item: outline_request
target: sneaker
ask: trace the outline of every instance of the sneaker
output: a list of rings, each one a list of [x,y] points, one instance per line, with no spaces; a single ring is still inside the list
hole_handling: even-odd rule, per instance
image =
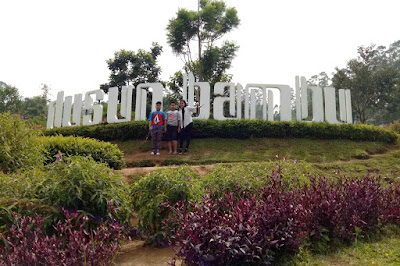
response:
[[[182,154],[182,149],[180,147],[178,154]]]
[[[151,155],[155,155],[155,151],[153,150],[152,149]]]
[[[188,149],[186,148],[185,147],[184,154],[187,154],[188,153]]]
[[[160,155],[160,151],[158,149],[156,155]]]

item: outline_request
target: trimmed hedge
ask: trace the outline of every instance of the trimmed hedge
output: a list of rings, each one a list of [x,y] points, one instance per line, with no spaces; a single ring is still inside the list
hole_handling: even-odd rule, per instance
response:
[[[93,139],[78,137],[74,137],[53,136],[49,137],[41,137],[40,140],[43,145],[46,152],[46,158],[45,162],[48,164],[54,162],[60,151],[62,155],[71,156],[91,156],[95,161],[108,164],[109,167],[115,169],[121,169],[125,165],[125,161],[122,152],[118,149],[117,145]]]
[[[238,139],[267,137],[272,138],[300,138],[323,139],[346,139],[358,141],[378,141],[388,143],[396,143],[398,138],[397,134],[391,131],[378,127],[370,125],[350,124],[338,124],[320,123],[267,121],[261,120],[227,120],[223,121],[213,120],[194,120],[193,138],[238,138]],[[55,135],[57,134],[89,137],[107,141],[112,140],[145,139],[148,133],[148,121],[135,121],[126,123],[76,127],[58,128],[45,131],[45,135]]]

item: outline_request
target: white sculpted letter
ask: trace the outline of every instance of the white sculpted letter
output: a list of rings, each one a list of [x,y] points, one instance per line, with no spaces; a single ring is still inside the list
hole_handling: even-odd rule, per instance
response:
[[[242,117],[242,92],[243,88],[241,84],[239,82],[236,87],[237,87],[237,119],[241,119]]]
[[[290,86],[286,85],[274,84],[247,84],[245,92],[245,118],[248,118],[248,96],[249,92],[248,91],[250,87],[262,89],[263,93],[263,100],[266,100],[266,95],[268,90],[268,120],[273,121],[273,92],[266,89],[272,89],[272,88],[280,90],[280,121],[291,121],[291,90]],[[255,96],[253,90],[251,93],[251,114],[250,118],[253,119],[255,118]],[[263,106],[263,119],[266,120],[266,108]],[[263,105],[267,104],[266,102],[263,102]]]
[[[121,92],[121,102],[120,113],[123,118],[119,120],[117,116],[118,98],[118,87],[113,87],[109,89],[107,115],[107,122],[112,123],[131,122],[132,94],[133,86],[123,86]]]
[[[67,96],[66,98],[65,96],[64,107],[63,116],[62,125],[63,127],[67,127],[71,126],[71,116],[72,100],[72,96]]]
[[[336,109],[336,103],[335,88],[331,87],[326,87],[324,88],[325,100],[325,118],[328,123],[336,124],[340,122],[337,120]]]
[[[152,98],[152,111],[155,111],[155,105],[157,101],[163,102],[163,92],[164,86],[160,83],[140,83],[136,88],[136,98],[135,117],[135,121],[142,121],[146,120],[146,115],[147,95],[147,91],[150,87],[151,88],[153,89]]]
[[[83,106],[82,99],[82,94],[75,94],[74,97],[73,111],[72,126],[79,126],[81,125],[82,107]]]
[[[199,105],[200,104],[204,106],[200,109],[200,112],[197,117],[193,117],[193,119],[209,119],[210,113],[210,84],[207,82],[195,82],[194,80],[194,76],[191,72],[188,75],[189,80],[188,84],[188,88],[186,87],[187,81],[186,79],[187,75],[183,74],[183,99],[186,100],[189,106],[194,106],[194,101],[195,87],[197,87],[200,95],[196,95],[199,101]],[[187,89],[189,93],[187,95]]]
[[[83,125],[95,125],[101,123],[102,119],[102,115],[103,107],[101,104],[94,104],[93,99],[90,95],[95,94],[96,98],[94,99],[97,101],[103,100],[104,96],[104,91],[99,89],[97,90],[90,91],[85,94],[85,102],[84,106],[85,112],[86,113],[83,117]],[[93,120],[92,117],[92,111],[93,113]]]
[[[312,108],[313,116],[312,121],[317,122],[324,122],[324,113],[322,89],[317,86],[307,86],[305,77],[300,77],[296,76],[295,83],[296,81],[296,115],[297,121],[301,121],[309,117],[308,110],[308,104],[307,91],[310,90],[312,91]]]
[[[51,101],[49,104],[48,108],[47,123],[47,129],[52,129],[54,125],[55,106],[56,102],[57,101]]]
[[[346,108],[346,115],[347,123],[351,124],[353,123],[352,114],[351,94],[351,91],[348,89],[345,90]]]
[[[214,87],[214,94],[217,95],[223,95],[226,87],[229,87],[229,97],[216,97],[214,100],[214,119],[218,120],[222,120],[231,119],[233,118],[228,118],[224,116],[223,111],[223,105],[225,101],[229,101],[230,110],[229,112],[231,116],[235,116],[235,87],[234,83],[231,83],[217,82]]]
[[[311,121],[318,122],[324,122],[324,117],[323,100],[322,91],[321,87],[317,86],[308,86],[308,90],[309,88],[312,92],[312,104],[313,120]],[[308,103],[306,100],[307,105],[308,107]]]
[[[62,123],[63,104],[64,100],[64,93],[65,92],[61,91],[59,93],[58,91],[57,97],[55,111],[54,127],[61,127]]]

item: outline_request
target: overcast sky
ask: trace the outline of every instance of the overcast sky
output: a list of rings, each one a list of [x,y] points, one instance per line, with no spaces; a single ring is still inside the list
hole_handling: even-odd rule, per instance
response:
[[[162,70],[162,79],[167,80],[171,75],[182,67],[182,61],[173,54],[166,41],[166,27],[168,20],[175,16],[178,8],[188,8],[197,11],[197,0],[121,0],[107,1],[71,0],[67,1],[45,0],[0,0],[0,80],[17,87],[23,96],[28,97],[41,94],[40,84],[44,83],[49,85],[54,98],[58,91],[64,90],[67,96],[99,88],[99,84],[107,82],[109,74],[105,60],[113,57],[114,52],[123,49],[130,50],[149,49],[152,42],[160,42],[164,51],[158,60]],[[240,47],[229,73],[233,73],[233,81],[244,85],[248,83],[269,83],[294,85],[294,77],[299,74],[307,78],[322,71],[333,72],[335,67],[344,67],[348,60],[357,56],[357,46],[374,44],[387,46],[400,39],[400,0],[382,0],[378,1],[362,0],[279,0],[226,0],[227,6],[236,7],[241,21],[240,26],[223,39],[235,41]]]

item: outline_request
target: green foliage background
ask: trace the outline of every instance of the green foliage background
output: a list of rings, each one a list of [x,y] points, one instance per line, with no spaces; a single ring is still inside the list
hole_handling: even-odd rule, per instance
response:
[[[239,139],[268,137],[269,138],[299,138],[322,139],[345,139],[359,141],[378,141],[388,143],[396,143],[398,136],[395,132],[378,127],[369,125],[341,124],[317,123],[287,122],[272,122],[260,120],[227,120],[223,121],[213,120],[194,120],[193,138],[235,138]],[[58,134],[88,137],[103,140],[116,140],[145,139],[148,133],[148,122],[144,121],[137,121],[127,123],[77,127],[57,128],[45,131],[44,134],[49,136]]]

